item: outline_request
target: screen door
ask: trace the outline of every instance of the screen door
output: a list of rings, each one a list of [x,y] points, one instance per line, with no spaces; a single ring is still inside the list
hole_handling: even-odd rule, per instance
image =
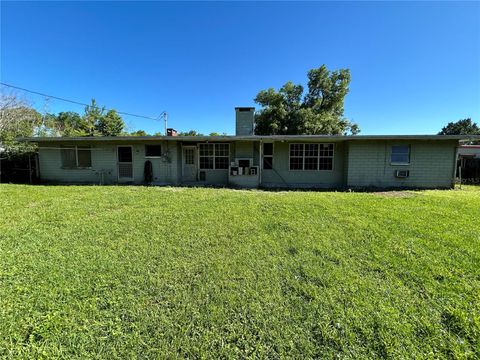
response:
[[[131,146],[118,146],[117,150],[118,164],[118,182],[126,182],[133,181],[133,150]]]

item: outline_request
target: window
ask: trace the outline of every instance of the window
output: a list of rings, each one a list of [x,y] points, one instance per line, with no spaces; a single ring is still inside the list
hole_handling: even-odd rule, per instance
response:
[[[199,151],[200,169],[228,169],[229,163],[229,144],[199,144]]]
[[[410,162],[410,146],[406,145],[402,145],[400,146],[392,146],[391,153],[391,163],[394,164],[409,164]]]
[[[65,147],[61,149],[61,160],[63,168],[69,168],[73,169],[78,168],[91,168],[91,148],[88,146],[71,146],[69,147]]]
[[[77,166],[80,168],[90,168],[91,166],[91,151],[90,147],[82,146],[78,146],[77,149]]]
[[[148,157],[161,157],[161,145],[146,145],[145,148],[145,156]]]
[[[317,170],[318,168],[318,144],[304,144],[304,151],[305,155],[304,160],[304,170]]]
[[[303,170],[303,162],[304,148],[304,144],[290,144],[290,170]]]
[[[333,144],[308,144],[290,144],[290,160],[289,162],[290,170],[333,170],[333,164],[334,148]]]
[[[320,144],[319,147],[319,170],[332,170],[333,168],[334,144]]]
[[[264,143],[263,146],[263,169],[272,169],[273,167],[273,143]]]
[[[195,152],[194,148],[185,148],[184,152],[185,160],[184,158],[184,163],[187,165],[193,165],[195,164],[195,160],[194,158]]]
[[[118,162],[121,163],[132,163],[133,161],[132,147],[128,146],[119,146],[118,149]]]

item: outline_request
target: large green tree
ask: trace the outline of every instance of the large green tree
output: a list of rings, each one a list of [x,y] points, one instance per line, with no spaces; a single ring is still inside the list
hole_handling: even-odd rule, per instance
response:
[[[16,141],[18,137],[30,137],[35,135],[42,123],[42,116],[36,110],[31,107],[23,100],[14,95],[0,94],[0,151],[8,156],[16,155],[20,155],[34,150],[35,146],[30,143]]]
[[[438,134],[441,135],[480,135],[480,127],[476,123],[472,122],[471,118],[467,118],[454,122],[450,122],[444,127],[442,129]]]
[[[98,130],[98,125],[101,119],[104,115],[105,109],[104,107],[99,107],[95,99],[92,99],[91,104],[86,106],[84,111],[83,120],[80,127],[83,132],[84,132],[84,136],[97,136],[101,134]]]
[[[69,111],[67,112],[60,112],[58,115],[48,114],[45,117],[45,125],[50,129],[52,134],[56,136],[83,136],[86,134],[83,130],[83,119],[78,113]]]
[[[107,111],[107,113],[101,117],[98,121],[96,125],[96,130],[103,136],[116,136],[120,135],[123,131],[125,125],[120,115],[116,111],[112,109],[112,110]]]
[[[91,104],[86,107],[83,115],[71,111],[65,112],[61,112],[57,115],[51,114],[44,115],[44,135],[63,136],[117,136],[123,133],[125,126],[124,122],[120,115],[113,109],[106,111],[104,107],[99,107],[93,98]]]
[[[330,71],[323,65],[317,69],[313,69],[308,72],[308,90],[304,93],[304,87],[299,84],[295,84],[289,81],[277,91],[272,88],[260,91],[254,99],[262,107],[255,117],[255,133],[259,135],[288,135],[311,134],[357,134],[360,130],[358,126],[344,117],[344,99],[349,90],[351,77],[348,69]]]

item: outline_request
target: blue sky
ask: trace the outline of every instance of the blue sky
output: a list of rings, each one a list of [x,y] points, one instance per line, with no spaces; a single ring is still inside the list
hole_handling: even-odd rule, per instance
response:
[[[307,70],[326,64],[329,69],[350,68],[352,76],[350,91],[346,98],[345,116],[360,124],[363,134],[417,134],[436,133],[445,123],[468,117],[480,123],[480,2],[368,2],[306,3],[272,2],[250,3],[226,2],[141,2],[52,2],[34,3],[1,1],[1,81],[86,103],[94,96],[100,104],[122,111],[157,116],[163,110],[168,110],[171,126],[181,130],[195,129],[205,133],[213,131],[234,133],[234,106],[255,106],[253,99],[259,90],[271,87],[278,88],[288,80],[305,84]],[[163,123],[129,117],[125,119],[130,128],[155,132],[163,129]],[[50,99],[46,108],[52,112],[67,110],[82,112],[82,107]],[[27,96],[41,112],[46,106],[43,97]]]

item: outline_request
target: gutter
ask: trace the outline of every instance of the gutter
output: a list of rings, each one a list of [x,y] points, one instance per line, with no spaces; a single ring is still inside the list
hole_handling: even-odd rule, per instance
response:
[[[17,141],[34,142],[38,143],[43,142],[103,142],[134,142],[167,141],[187,142],[230,141],[256,141],[261,142],[262,140],[279,141],[316,141],[320,140],[331,141],[364,141],[387,140],[428,140],[437,141],[456,140],[466,142],[480,140],[480,135],[349,135],[345,136],[341,135],[270,135],[268,136],[254,135],[248,136],[143,136],[93,137],[27,137],[17,138]]]
[[[455,148],[454,167],[453,171],[452,188],[455,188],[455,186],[457,175],[457,170],[458,166],[457,165],[458,163],[459,149],[461,145],[459,144],[457,144],[457,146]]]

